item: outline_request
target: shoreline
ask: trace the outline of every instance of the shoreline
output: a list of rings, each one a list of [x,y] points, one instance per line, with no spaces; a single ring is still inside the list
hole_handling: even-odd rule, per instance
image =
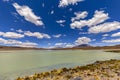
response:
[[[19,77],[15,80],[120,80],[120,60],[114,59],[110,59],[112,60],[101,61],[97,61],[92,64],[89,64],[85,66],[79,66],[72,68],[63,68],[56,70],[55,69],[51,71],[39,73],[36,73],[30,76],[20,77]]]
[[[104,52],[109,52],[120,53],[120,49],[116,50],[107,50]]]

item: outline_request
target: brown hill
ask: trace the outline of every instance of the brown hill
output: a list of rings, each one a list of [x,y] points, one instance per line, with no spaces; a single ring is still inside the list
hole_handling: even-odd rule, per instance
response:
[[[120,45],[115,45],[113,46],[95,46],[97,47],[91,46],[78,46],[80,47],[76,46],[71,48],[54,48],[51,50],[75,50],[79,49],[86,50],[94,50],[107,49],[120,49]]]
[[[36,48],[26,47],[22,47],[10,46],[0,46],[0,50],[46,50],[43,48]]]

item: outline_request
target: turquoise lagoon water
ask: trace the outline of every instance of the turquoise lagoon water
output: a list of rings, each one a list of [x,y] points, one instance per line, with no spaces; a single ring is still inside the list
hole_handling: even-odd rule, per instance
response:
[[[73,67],[79,65],[79,66],[84,65],[95,62],[97,60],[103,60],[116,59],[120,59],[120,54],[118,53],[105,52],[101,50],[25,50],[23,51],[0,51],[0,80],[14,80],[16,77],[21,76],[34,74],[35,72],[39,73],[38,72],[48,71],[54,69],[58,69],[64,67]]]

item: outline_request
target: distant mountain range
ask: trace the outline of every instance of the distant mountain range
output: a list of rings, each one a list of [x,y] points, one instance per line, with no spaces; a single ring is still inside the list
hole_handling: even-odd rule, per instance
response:
[[[62,47],[56,48],[50,48],[52,49],[44,48],[32,48],[22,47],[8,46],[0,46],[0,50],[75,50],[79,49],[86,50],[93,50],[106,49],[120,49],[120,45],[108,46],[101,46],[103,47],[99,46],[96,46],[96,47],[88,45],[89,44],[81,44],[83,45],[78,45],[71,48],[60,48]]]
[[[78,49],[87,50],[93,50],[106,49],[120,49],[120,45],[108,46],[93,46],[86,44],[81,44],[83,45],[78,45],[71,48],[52,48],[52,50],[74,50]]]
[[[90,45],[86,44],[81,44],[83,45],[78,45],[73,47],[73,48],[77,48],[86,47],[90,47]]]
[[[21,47],[11,46],[0,46],[0,50],[44,50],[44,48],[32,48],[28,47],[30,48],[25,47]]]

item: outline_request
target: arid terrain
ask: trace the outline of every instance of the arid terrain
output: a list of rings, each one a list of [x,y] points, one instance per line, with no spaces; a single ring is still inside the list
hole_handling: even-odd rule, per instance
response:
[[[39,73],[35,73],[34,75],[22,77],[19,77],[15,80],[120,80],[120,60],[110,60],[106,61],[96,61],[95,63],[84,66],[78,66],[74,68],[68,68],[70,69],[64,68],[58,70],[54,70],[47,72]]]

